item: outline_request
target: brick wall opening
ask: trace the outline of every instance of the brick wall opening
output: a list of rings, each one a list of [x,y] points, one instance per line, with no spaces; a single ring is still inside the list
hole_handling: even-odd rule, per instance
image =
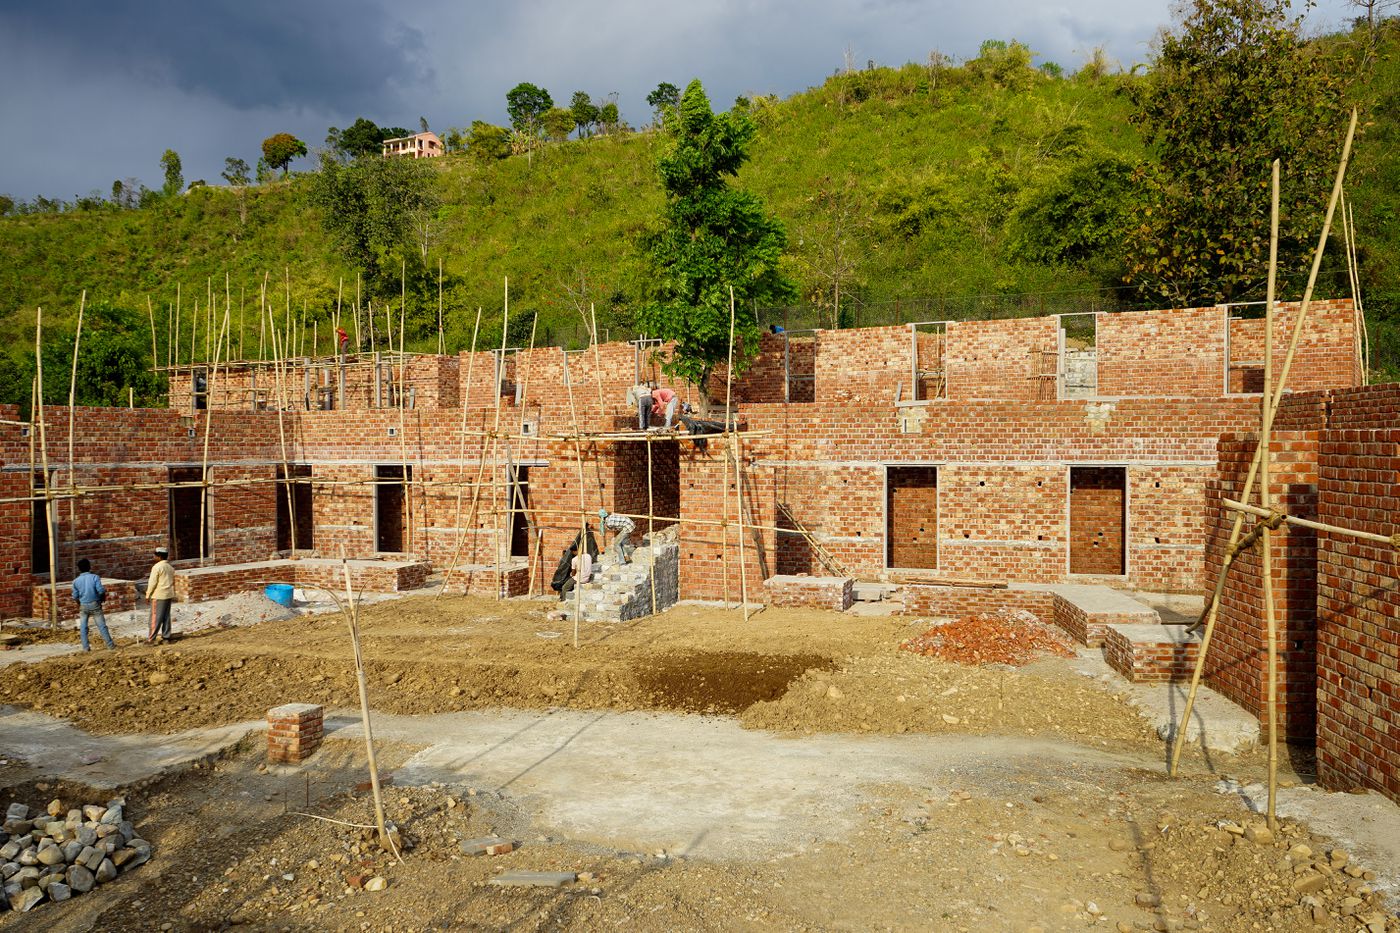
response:
[[[1125,467],[1070,467],[1070,574],[1120,575],[1126,574],[1127,472]]]
[[[200,467],[172,467],[167,470],[170,484],[188,484],[169,488],[168,492],[170,555],[172,560],[195,559],[209,554],[208,544],[211,532],[208,511],[208,498],[200,485],[204,479],[204,469]]]
[[[404,483],[412,478],[412,467],[401,465],[377,465],[375,469],[376,480],[375,507],[376,551],[401,554],[405,550],[406,504]]]
[[[288,484],[286,468],[281,465],[277,469],[276,504],[276,548],[280,550],[315,548],[312,503],[312,486],[309,481],[313,471],[309,464],[294,464],[290,466],[292,481]]]
[[[891,467],[887,468],[886,480],[887,494],[886,511],[887,567],[937,569],[938,500],[937,467]]]
[[[31,502],[31,572],[37,574],[48,573],[50,569],[49,552],[50,535],[53,531],[49,523],[47,506],[43,500],[37,499]],[[45,474],[41,471],[33,472],[33,484],[36,494],[46,488]],[[57,539],[55,535],[55,549],[57,544]]]
[[[817,332],[812,330],[784,332],[785,401],[792,403],[815,402],[816,373],[815,369],[817,346]]]
[[[531,542],[528,515],[527,511],[530,507],[529,482],[529,466],[515,466],[512,481],[509,486],[509,496],[508,505],[511,523],[510,538],[510,557],[527,558],[531,555],[530,546]]]

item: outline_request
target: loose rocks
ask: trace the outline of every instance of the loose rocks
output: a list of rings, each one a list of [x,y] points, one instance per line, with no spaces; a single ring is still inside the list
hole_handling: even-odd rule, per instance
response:
[[[46,806],[46,814],[31,819],[28,805],[12,802],[5,812],[12,837],[0,846],[0,877],[5,880],[0,910],[7,904],[14,911],[29,911],[46,899],[58,903],[116,879],[119,873],[141,865],[150,858],[150,844],[136,836],[134,826],[124,818],[124,800],[120,799],[66,810],[62,800],[54,799]]]

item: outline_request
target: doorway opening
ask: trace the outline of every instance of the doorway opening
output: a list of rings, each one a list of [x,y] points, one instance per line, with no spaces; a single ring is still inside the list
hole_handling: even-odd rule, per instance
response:
[[[1127,471],[1125,467],[1070,467],[1069,540],[1069,573],[1122,576],[1126,574],[1127,494]]]
[[[376,529],[376,551],[388,553],[403,553],[405,549],[407,510],[405,487],[412,478],[412,467],[401,465],[377,465],[376,471],[375,523]]]
[[[276,500],[276,547],[280,551],[295,549],[300,550],[314,548],[314,527],[312,505],[311,465],[307,464],[291,464],[290,469],[291,482],[288,482],[287,468],[279,465],[277,469]]]
[[[509,556],[513,558],[530,558],[531,531],[529,516],[530,501],[529,488],[529,466],[513,466],[508,487],[508,506],[510,518],[510,533]]]
[[[204,469],[197,467],[168,467],[168,498],[170,558],[175,561],[201,558],[209,555],[210,526],[207,497],[202,486],[204,479]]]
[[[886,567],[908,569],[937,569],[938,501],[937,468],[930,466],[891,466],[886,468]]]
[[[49,522],[47,505],[43,499],[36,499],[31,502],[31,573],[41,574],[50,572],[49,548],[50,536],[53,535],[56,549],[57,538]],[[47,487],[46,474],[37,470],[33,475],[33,486],[35,494],[42,494]]]

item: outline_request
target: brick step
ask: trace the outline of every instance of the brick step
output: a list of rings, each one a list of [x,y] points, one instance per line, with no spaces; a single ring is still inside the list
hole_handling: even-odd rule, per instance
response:
[[[1136,625],[1161,626],[1161,617],[1155,609],[1136,600],[1121,591],[1099,585],[1058,584],[1047,587],[1053,598],[1052,617],[1055,624],[1067,632],[1077,641],[1089,647],[1104,646],[1107,630],[1114,625]]]
[[[1190,679],[1199,652],[1200,634],[1187,634],[1184,627],[1173,625],[1151,624],[1111,624],[1106,627],[1103,642],[1103,650],[1108,664],[1131,682],[1140,683],[1170,682]]]

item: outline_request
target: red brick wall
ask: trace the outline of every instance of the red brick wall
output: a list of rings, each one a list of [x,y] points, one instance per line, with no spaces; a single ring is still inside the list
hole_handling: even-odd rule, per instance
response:
[[[887,472],[887,532],[889,536],[889,566],[902,568],[936,568],[938,564],[938,498],[937,469],[930,467],[890,467]]]
[[[945,368],[948,382],[947,395],[949,400],[1010,400],[1033,401],[1042,396],[1039,376],[1044,369],[1038,351],[1054,351],[1058,344],[1058,318],[1048,317],[950,323],[946,330]],[[900,359],[903,369],[907,372],[909,368],[908,333]]]
[[[1225,311],[1220,308],[1197,308],[1102,314],[1097,315],[1098,395],[1110,397],[1140,397],[1150,395],[1217,397],[1223,394],[1225,349]]]
[[[1315,726],[1315,654],[1316,534],[1307,529],[1287,525],[1274,533],[1272,558],[1275,605],[1279,627],[1279,719],[1283,733],[1291,740],[1311,740]],[[1204,674],[1206,682],[1260,718],[1261,723],[1266,722],[1267,643],[1262,590],[1261,557],[1257,547],[1239,555],[1234,564],[1222,600]],[[1298,517],[1313,518],[1317,514],[1318,432],[1276,432],[1272,440],[1271,494],[1276,507]],[[1219,572],[1234,516],[1220,505],[1223,498],[1239,499],[1243,482],[1258,441],[1251,435],[1231,435],[1221,438],[1219,477],[1208,485],[1205,508],[1210,520],[1206,565],[1208,582],[1213,584]],[[1243,526],[1246,532],[1253,525],[1252,519]]]
[[[1070,573],[1079,574],[1124,575],[1124,529],[1127,485],[1126,472],[1123,468],[1105,467],[1070,467],[1070,529],[1069,533]]]
[[[1400,550],[1324,532],[1318,536],[1317,661],[1317,764],[1320,783],[1332,789],[1373,788],[1400,802],[1400,582]],[[1323,522],[1384,535],[1400,533],[1400,430],[1364,430],[1349,428],[1321,434],[1318,515]],[[1395,385],[1376,389],[1379,397],[1394,397]]]

